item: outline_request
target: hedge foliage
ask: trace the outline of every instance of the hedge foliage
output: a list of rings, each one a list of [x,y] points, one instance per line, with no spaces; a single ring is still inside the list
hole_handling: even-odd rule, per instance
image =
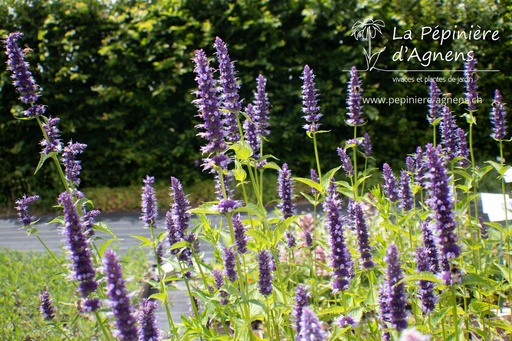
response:
[[[512,41],[511,37],[512,5],[503,6],[494,1],[468,0],[463,3],[449,0],[404,2],[399,0],[370,1],[290,0],[275,1],[255,0],[228,1],[224,0],[157,0],[149,2],[142,0],[77,0],[57,1],[5,0],[0,3],[0,36],[19,30],[26,34],[22,42],[34,51],[27,56],[37,81],[43,89],[42,102],[48,106],[48,112],[60,118],[64,143],[71,139],[88,144],[83,160],[82,186],[122,186],[139,182],[147,173],[164,180],[172,174],[188,184],[201,174],[199,147],[202,143],[194,126],[199,123],[192,93],[196,87],[191,59],[195,50],[202,47],[213,58],[213,43],[216,35],[228,43],[231,57],[236,63],[243,98],[246,104],[252,102],[256,76],[261,73],[268,79],[269,98],[273,105],[268,151],[297,170],[305,171],[313,164],[311,146],[305,142],[300,98],[302,69],[306,63],[314,70],[323,114],[322,127],[335,133],[319,137],[319,149],[327,168],[338,162],[334,148],[350,137],[353,131],[345,124],[346,90],[350,67],[366,68],[362,49],[367,42],[357,41],[351,34],[353,24],[371,16],[386,23],[383,34],[375,39],[375,47],[397,52],[402,46],[421,51],[475,51],[479,69],[500,69],[498,73],[481,73],[479,84],[484,103],[480,105],[475,140],[478,155],[496,155],[488,140],[489,132],[488,115],[495,87],[499,87],[505,99],[511,98]],[[25,124],[13,118],[22,110],[6,69],[3,65],[0,69],[0,203],[8,205],[24,193],[40,193],[52,200],[55,179],[49,165],[35,177],[31,177],[38,162],[40,133],[36,124]],[[363,128],[373,137],[376,167],[386,161],[397,167],[403,167],[402,152],[414,152],[416,146],[431,140],[432,131],[426,119],[427,105],[367,105],[365,110],[369,123]],[[392,77],[412,75],[405,72],[373,72],[361,72],[365,97],[394,98],[409,96],[428,97],[428,83],[394,83]],[[450,40],[442,44],[419,33],[426,26],[447,29],[476,29],[499,30],[500,41],[481,40]],[[427,68],[414,61],[393,62],[391,53],[382,53],[378,67],[390,69],[462,69],[462,63],[435,61]],[[464,84],[440,83],[443,92],[463,97]],[[393,29],[402,36],[409,29],[413,34],[412,39],[393,39]],[[449,72],[434,74],[426,72],[413,75],[453,75]],[[462,107],[451,107],[460,116],[465,111]],[[0,63],[5,66],[6,56],[1,54]],[[464,119],[460,118],[459,125],[465,127]]]

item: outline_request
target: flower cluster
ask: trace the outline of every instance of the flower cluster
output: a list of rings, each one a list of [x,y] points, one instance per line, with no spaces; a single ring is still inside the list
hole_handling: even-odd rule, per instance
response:
[[[348,84],[348,96],[347,100],[348,110],[347,114],[349,118],[348,117],[347,123],[354,126],[363,125],[364,121],[361,116],[362,116],[361,97],[362,90],[358,75],[357,74],[357,69],[353,66],[350,73],[350,80]]]
[[[28,198],[25,194],[24,196],[16,201],[16,205],[15,207],[18,212],[18,215],[23,225],[23,226],[27,226],[31,224],[37,220],[35,217],[30,215],[29,212],[29,207],[36,203],[39,199],[40,197],[37,195],[29,196]]]
[[[154,181],[154,177],[148,176],[143,180],[144,185],[142,189],[141,200],[142,198],[142,214],[141,218],[146,228],[152,227],[156,227],[156,222],[158,215],[158,208],[156,196],[156,193],[153,187]]]
[[[302,90],[303,106],[302,110],[304,114],[307,114],[303,117],[306,121],[308,123],[304,125],[303,128],[310,133],[318,131],[320,126],[318,122],[323,115],[319,112],[320,110],[317,98],[318,96],[314,81],[315,76],[314,76],[313,72],[308,65],[305,65],[302,76],[303,82]]]

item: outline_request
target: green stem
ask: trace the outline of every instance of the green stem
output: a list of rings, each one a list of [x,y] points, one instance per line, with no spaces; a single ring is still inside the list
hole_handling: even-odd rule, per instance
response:
[[[317,167],[317,168],[319,179],[322,179],[322,175],[319,156],[317,145],[316,132],[314,132],[312,133],[314,148],[315,156]]]
[[[509,231],[508,208],[506,194],[505,182],[503,177],[501,177],[501,185],[504,204],[505,210],[505,230],[507,234],[506,238],[507,248],[507,256],[506,258],[507,262],[510,262],[511,250]],[[500,159],[500,168],[503,168],[504,164],[503,141],[499,139]],[[511,278],[511,272],[512,270],[510,264],[507,267],[506,263],[505,265],[508,269],[508,282]],[[500,233],[500,239],[502,242],[503,238],[502,233]],[[502,249],[502,247],[499,248]],[[503,254],[503,252],[500,253]]]
[[[454,326],[455,340],[458,341],[460,340],[459,335],[459,324],[457,308],[456,295],[456,290],[454,285],[451,286],[453,305],[453,322]]]

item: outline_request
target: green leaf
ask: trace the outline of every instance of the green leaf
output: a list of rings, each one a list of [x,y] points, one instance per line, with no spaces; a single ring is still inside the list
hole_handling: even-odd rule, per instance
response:
[[[448,312],[448,311],[452,309],[452,307],[447,307],[433,313],[431,317],[431,321],[433,326],[439,325],[439,324],[444,317]]]
[[[416,273],[412,275],[406,277],[401,281],[408,282],[413,282],[422,280],[427,281],[429,281],[435,283],[442,283],[442,280],[437,277],[431,272],[426,271],[424,272]]]
[[[188,210],[188,213],[195,214],[219,214],[218,209],[216,204],[209,203],[205,204],[207,203],[200,205],[199,207]]]
[[[308,201],[311,205],[316,205],[318,204],[317,200],[310,195],[307,194],[303,192],[300,192],[302,196],[304,196]]]
[[[117,240],[117,238],[112,238],[107,240],[99,247],[98,251],[99,257],[102,258],[105,252],[111,243]]]
[[[273,169],[277,171],[280,171],[280,167],[274,162],[267,162],[263,167],[263,169]]]
[[[243,161],[248,160],[253,153],[253,151],[249,144],[245,141],[239,141],[231,146],[231,147],[235,152],[237,159]]]
[[[267,248],[271,246],[271,242],[267,236],[260,231],[255,229],[248,229],[250,230],[246,231],[246,234],[252,237],[255,241],[259,243],[258,247],[259,246],[262,246],[267,247]]]
[[[173,250],[182,248],[187,247],[189,246],[189,242],[185,241],[181,241],[173,244],[170,248],[170,250]]]
[[[117,238],[115,234],[111,228],[104,222],[98,222],[93,225],[93,229],[96,231],[98,231],[106,233],[115,238]]]
[[[510,169],[511,167],[507,165],[503,165],[499,163],[492,161],[486,161],[484,162],[490,164],[502,177],[506,172],[506,171]]]
[[[475,273],[469,273],[462,277],[462,283],[466,285],[478,285],[486,287],[495,287],[495,282],[488,278],[485,278]]]
[[[143,236],[133,236],[133,235],[129,237],[131,237],[139,240],[143,243],[139,246],[152,246],[152,242],[151,239],[148,238]]]
[[[37,174],[37,173],[43,165],[47,159],[58,156],[56,152],[52,152],[48,154],[45,154],[41,153],[39,162],[34,172],[34,175]]]
[[[499,268],[500,271],[503,277],[509,282],[511,282],[510,274],[511,270],[503,265],[502,265],[498,263],[494,262],[494,265]]]
[[[232,172],[236,180],[236,181],[241,182],[245,180],[247,176],[247,174],[245,170],[243,168],[241,164],[237,161],[235,164],[235,167]]]
[[[331,315],[339,315],[345,312],[345,308],[340,306],[332,306],[322,310],[318,313],[319,318],[320,316]]]
[[[308,178],[298,177],[293,177],[293,180],[301,182],[317,190],[317,191],[322,192],[323,190],[322,185]]]
[[[164,302],[167,300],[167,296],[166,292],[162,293],[158,293],[152,294],[152,295],[147,298],[149,299],[156,299],[161,301]]]
[[[331,180],[336,172],[340,169],[341,169],[341,166],[339,166],[335,168],[330,170],[322,177],[321,182],[323,188],[322,192],[327,192],[327,190],[330,184]]]
[[[489,311],[492,309],[496,309],[500,307],[489,303],[476,300],[472,300],[469,306],[469,309],[474,312],[476,313],[480,313]]]

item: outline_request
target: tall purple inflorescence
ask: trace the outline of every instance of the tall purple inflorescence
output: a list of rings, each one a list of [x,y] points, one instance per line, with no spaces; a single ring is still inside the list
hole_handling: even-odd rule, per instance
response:
[[[352,126],[357,126],[362,124],[365,122],[362,118],[361,96],[362,90],[359,78],[357,75],[357,70],[354,65],[351,69],[351,75],[350,80],[348,84],[348,96],[347,100],[348,110],[347,114],[349,118],[348,117],[347,123]]]
[[[252,104],[248,104],[245,111],[249,119],[246,119],[243,124],[245,135],[245,139],[253,151],[253,156],[255,159],[259,159],[260,141],[258,137],[257,124],[255,120],[255,108]]]
[[[235,239],[237,247],[237,251],[239,254],[243,254],[247,252],[247,238],[240,214],[237,214],[232,218],[235,237]]]
[[[91,293],[97,290],[99,284],[94,280],[96,273],[92,264],[91,253],[88,244],[87,238],[83,231],[83,227],[72,197],[68,192],[63,192],[59,197],[59,203],[63,206],[63,210],[65,223],[65,228],[67,240],[71,254],[72,267],[74,272],[73,277],[81,283],[78,286],[78,291],[84,299]]]
[[[463,167],[468,167],[470,163],[469,162],[470,152],[468,146],[467,139],[465,131],[461,128],[457,128],[456,134],[457,136],[457,156],[461,158],[459,161],[459,165]]]
[[[18,212],[18,214],[19,218],[23,225],[24,226],[25,226],[29,225],[37,220],[35,217],[30,215],[29,211],[29,207],[34,204],[38,201],[40,197],[37,195],[27,197],[25,194],[24,196],[16,201],[16,205],[15,208]]]
[[[183,188],[179,180],[174,177],[170,177],[173,202],[171,205],[170,210],[166,213],[165,224],[168,234],[168,242],[171,247],[176,243],[182,241],[189,241],[189,238],[186,234],[189,224],[190,218],[190,213],[186,212],[190,209],[190,204],[183,190]],[[176,255],[179,254],[179,259],[185,261],[190,264],[191,260],[191,250],[188,248],[171,249],[171,252]]]
[[[327,339],[327,337],[322,325],[319,320],[315,313],[308,307],[304,307],[302,313],[300,324],[300,328],[301,330],[298,336],[298,341],[323,341]]]
[[[219,294],[221,298],[219,302],[223,305],[225,305],[229,303],[229,295],[226,291],[221,289],[224,284],[224,278],[221,271],[217,269],[213,269],[213,274],[215,285],[215,287],[219,290]]]
[[[456,123],[455,118],[452,114],[450,110],[447,106],[443,106],[442,111],[442,120],[440,124],[441,142],[444,148],[446,156],[450,160],[454,159],[457,155],[458,148],[458,144],[457,131],[458,127]]]
[[[438,233],[438,237],[442,259],[443,278],[448,278],[450,271],[449,259],[458,257],[461,251],[460,246],[457,244],[458,238],[455,232],[456,224],[453,213],[454,205],[454,200],[452,195],[447,172],[442,160],[439,147],[435,148],[432,144],[427,144],[426,149],[428,175],[429,183],[428,181],[429,198],[427,203],[432,210],[433,223]]]
[[[257,134],[260,138],[268,136],[270,134],[269,127],[269,110],[270,104],[266,90],[266,85],[267,81],[264,76],[260,74],[256,79],[257,83],[257,90],[255,94],[254,107],[254,120],[256,124],[256,128]]]
[[[53,301],[50,296],[49,290],[45,290],[42,294],[39,295],[40,299],[40,311],[43,316],[44,319],[48,321],[54,319],[55,317],[56,310],[54,306],[53,305]]]
[[[398,201],[398,190],[396,182],[396,179],[390,166],[386,163],[383,164],[383,169],[382,173],[384,180],[384,191],[386,195],[390,200],[391,202],[395,202]]]
[[[137,340],[137,333],[136,320],[133,314],[133,309],[130,303],[130,301],[124,278],[123,279],[122,268],[115,252],[111,250],[107,250],[103,257],[103,263],[105,270],[107,286],[107,290],[109,299],[109,305],[112,309],[113,314],[116,320],[117,334],[116,336],[122,341],[133,341]]]
[[[278,193],[280,200],[278,207],[281,211],[283,220],[288,218],[294,215],[295,211],[295,206],[293,202],[293,193],[292,176],[287,164],[285,162],[280,169],[278,176]]]
[[[347,177],[352,177],[354,174],[354,170],[353,165],[350,158],[344,149],[340,147],[337,148],[337,153],[340,158],[341,163]]]
[[[157,341],[161,340],[159,333],[158,326],[156,319],[155,312],[158,307],[158,304],[143,297],[139,310],[139,314],[138,318],[139,324],[139,341]]]
[[[498,89],[496,89],[495,92],[494,100],[492,104],[491,120],[492,124],[492,132],[491,136],[497,140],[505,140],[507,133],[507,128],[506,115],[505,104],[504,104],[500,93]]]
[[[306,115],[302,117],[308,122],[302,127],[310,133],[318,131],[320,126],[318,122],[323,115],[319,112],[320,110],[317,98],[318,96],[314,81],[315,76],[309,66],[305,64],[302,77],[303,81],[302,90],[302,100],[303,106],[302,111]]]
[[[319,180],[319,176],[316,170],[314,169],[310,169],[310,179],[313,181],[318,183],[320,179]],[[311,194],[314,195],[315,195],[319,193],[318,190],[312,187],[311,188]]]
[[[238,123],[237,116],[241,109],[241,103],[238,92],[239,88],[239,85],[236,80],[234,68],[234,64],[230,59],[228,52],[227,45],[217,36],[214,45],[215,46],[217,59],[219,63],[220,81],[222,92],[221,98],[222,102],[222,107],[225,111],[224,114],[227,131],[227,135],[226,137],[229,142],[236,142],[240,140],[240,136],[238,128]]]
[[[435,283],[425,280],[419,280],[419,296],[422,303],[421,308],[424,313],[429,313],[433,311],[435,307],[437,300],[434,289],[435,287]],[[424,271],[432,272],[427,248],[421,246],[417,248],[417,268],[418,272],[426,272]]]
[[[274,260],[272,255],[268,250],[264,250],[259,253],[259,277],[258,282],[259,292],[263,295],[270,295],[273,289],[272,285],[272,281],[273,277],[271,272],[274,265]]]
[[[428,120],[430,124],[434,124],[434,121],[441,116],[441,109],[440,100],[441,92],[438,87],[436,82],[433,80],[431,80],[430,85],[430,96],[428,104],[429,108],[429,112],[427,116],[427,120]]]
[[[15,33],[10,33],[4,41],[5,48],[8,59],[7,64],[9,69],[12,73],[11,77],[13,80],[13,84],[21,95],[20,99],[23,103],[27,104],[36,102],[39,97],[36,84],[31,72],[29,70],[29,65],[25,60],[25,54],[17,44],[17,40],[24,36],[19,32],[13,32]]]
[[[81,218],[82,222],[83,230],[87,238],[91,238],[93,237],[95,233],[94,229],[95,219],[101,212],[98,210],[93,210],[87,211],[83,208],[83,214]]]
[[[40,141],[40,145],[44,148],[43,149],[42,153],[47,155],[52,152],[58,153],[62,150],[62,146],[60,136],[60,132],[58,128],[57,129],[57,125],[60,121],[60,118],[52,118],[50,117],[47,123],[41,123],[46,136],[43,140]]]
[[[429,221],[426,221],[421,223],[422,237],[423,244],[426,250],[426,254],[428,258],[429,264],[429,271],[430,271],[436,274],[440,272],[440,263],[438,250],[434,235],[432,231],[431,232],[431,227]]]
[[[362,145],[363,147],[364,156],[367,158],[371,157],[372,151],[373,146],[369,135],[368,133],[365,133],[363,137]]]
[[[142,198],[141,208],[142,206],[142,214],[141,219],[144,223],[144,227],[148,228],[151,227],[156,227],[156,222],[158,214],[158,208],[156,196],[156,193],[153,187],[154,181],[154,177],[148,176],[143,180],[144,185],[142,189],[141,200]]]
[[[364,214],[362,204],[358,202],[353,202],[352,205],[354,222],[353,222],[357,235],[358,244],[358,248],[360,253],[360,264],[363,269],[373,268],[374,264],[371,253],[371,248],[369,242],[369,235],[368,228]]]
[[[65,175],[66,179],[72,183],[77,186],[80,184],[80,180],[79,176],[81,171],[80,161],[76,160],[76,155],[82,153],[88,145],[85,144],[69,141],[68,145],[64,147],[62,155],[62,161],[64,165],[65,169]]]
[[[424,188],[425,186],[426,162],[424,158],[424,154],[422,149],[419,145],[416,150],[415,157],[415,183],[420,186]]]
[[[196,51],[194,60],[195,66],[196,80],[198,84],[198,89],[194,94],[199,98],[193,101],[199,112],[199,116],[203,119],[204,123],[196,126],[204,131],[197,134],[207,140],[207,144],[201,148],[202,153],[206,154],[222,152],[226,149],[227,145],[224,139],[226,134],[223,124],[222,116],[219,107],[219,103],[217,95],[216,82],[213,77],[213,72],[207,59],[206,55],[203,50]]]
[[[331,265],[333,269],[333,292],[337,292],[341,290],[347,290],[350,285],[350,281],[354,275],[354,267],[351,254],[345,242],[344,230],[341,213],[341,200],[338,195],[337,191],[337,187],[334,181],[332,179],[328,189],[328,194],[323,205],[327,220],[327,225],[330,238],[331,250]]]
[[[386,278],[388,283],[389,291],[389,321],[393,329],[399,331],[406,329],[408,324],[407,319],[406,303],[407,302],[404,284],[405,283],[401,282],[404,277],[402,271],[397,247],[392,243],[388,248],[385,260],[387,264]]]
[[[295,304],[292,313],[295,319],[296,331],[297,335],[296,338],[297,340],[300,333],[300,323],[303,309],[308,306],[308,300],[310,296],[307,289],[304,285],[300,284],[296,286],[295,295]]]
[[[476,103],[478,96],[477,88],[478,90],[477,82],[478,78],[476,66],[478,60],[474,56],[474,54],[471,50],[468,54],[468,59],[464,65],[465,70],[464,75],[466,82],[466,91],[465,95],[468,102],[468,110],[473,111],[477,110]]]
[[[228,247],[230,248],[224,248],[224,260],[225,274],[229,281],[234,282],[237,280],[238,276],[236,269],[236,260],[235,253],[233,247]]]
[[[410,177],[406,170],[402,170],[400,174],[401,174],[400,179],[400,187],[399,191],[400,201],[400,208],[404,211],[408,211],[412,209],[413,205],[413,197],[410,186]]]

